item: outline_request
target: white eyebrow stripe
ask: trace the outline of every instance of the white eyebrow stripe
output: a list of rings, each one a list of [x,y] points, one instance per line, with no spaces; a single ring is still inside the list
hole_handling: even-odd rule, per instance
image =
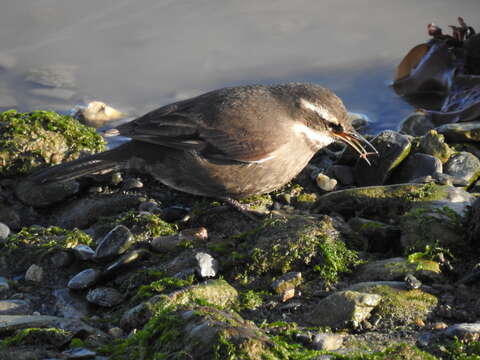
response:
[[[315,112],[321,117],[327,121],[337,125],[339,124],[338,120],[325,108],[321,106],[312,103],[302,98],[301,97],[300,102],[301,106],[307,109],[311,110]]]
[[[323,147],[328,145],[334,141],[334,137],[326,135],[322,133],[317,132],[311,129],[305,125],[300,123],[295,123],[292,127],[293,131],[298,134],[301,134],[305,136],[311,141],[316,144],[320,147]]]

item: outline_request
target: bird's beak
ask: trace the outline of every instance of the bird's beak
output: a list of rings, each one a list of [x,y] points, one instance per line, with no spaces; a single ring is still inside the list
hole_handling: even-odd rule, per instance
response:
[[[379,154],[375,147],[366,139],[356,131],[352,129],[352,130],[341,132],[334,132],[333,135],[339,140],[349,145],[360,154],[360,158],[364,159],[370,166],[371,164],[367,157],[370,155],[377,155]],[[367,151],[363,144],[364,144],[368,147],[374,151]]]

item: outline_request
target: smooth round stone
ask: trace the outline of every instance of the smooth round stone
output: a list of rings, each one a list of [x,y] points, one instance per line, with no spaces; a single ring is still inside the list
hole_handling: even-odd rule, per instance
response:
[[[56,182],[39,185],[33,184],[27,180],[19,183],[15,190],[18,198],[23,202],[34,207],[44,207],[61,201],[70,196],[75,194],[80,190],[79,183],[76,181]]]
[[[86,298],[88,302],[104,307],[112,307],[119,304],[123,301],[123,297],[120,292],[113,288],[104,287],[100,287],[91,290],[88,292]]]
[[[118,260],[106,267],[105,274],[113,273],[117,271],[122,268],[132,265],[141,260],[149,256],[151,254],[147,250],[143,249],[136,249],[131,251],[130,251],[121,256]]]
[[[68,289],[77,290],[86,289],[92,287],[96,283],[102,273],[99,270],[90,268],[82,271],[71,278],[67,285]]]
[[[128,228],[123,225],[118,225],[113,229],[101,240],[96,249],[94,257],[94,260],[102,261],[111,259],[126,252],[129,248],[134,242],[134,237]]]
[[[32,309],[30,303],[24,300],[3,300],[5,301],[0,301],[0,315],[29,315],[32,313]]]
[[[339,349],[343,344],[343,336],[336,334],[323,333],[319,333],[315,335],[315,336],[312,342],[313,347],[318,350],[333,351]]]
[[[35,264],[32,264],[27,270],[25,274],[25,280],[30,281],[36,282],[38,283],[42,281],[43,279],[44,272],[43,268]]]
[[[320,173],[319,173],[316,178],[316,183],[319,188],[324,191],[330,191],[334,190],[337,184],[337,180],[331,178],[324,174]]]
[[[414,136],[421,136],[428,132],[431,129],[435,128],[435,126],[430,119],[427,118],[423,112],[414,112],[406,117],[400,124],[400,131],[407,134]]]
[[[139,179],[135,178],[128,178],[123,182],[122,187],[125,190],[130,190],[143,188],[144,185],[143,184]]]
[[[5,223],[1,222],[0,222],[0,243],[5,241],[7,239],[10,234],[10,229]]]
[[[411,290],[420,288],[422,286],[422,282],[415,277],[415,276],[411,274],[407,274],[409,275],[406,275],[404,280],[406,285],[407,289]]]
[[[356,182],[359,186],[363,186],[380,185],[384,184],[390,175],[391,171],[399,165],[409,154],[411,147],[411,143],[409,137],[394,131],[389,130],[385,130],[378,135],[372,142],[380,155],[373,155],[368,157],[370,165],[363,159],[358,159],[355,166],[354,171]]]
[[[461,152],[451,156],[444,168],[444,172],[454,177],[455,178],[464,180],[466,184],[470,184],[476,180],[480,174],[480,161],[477,157],[470,153],[466,152]]]
[[[453,142],[473,141],[477,142],[480,141],[480,121],[476,121],[472,122],[465,122],[446,124],[439,127],[437,129],[438,132],[444,134],[444,135],[448,141]]]
[[[96,356],[96,352],[90,350],[85,348],[72,348],[74,349],[70,349],[63,352],[62,353],[66,359],[73,360],[85,360],[94,359]]]
[[[442,164],[440,160],[430,155],[421,153],[416,153],[411,155],[400,165],[398,171],[400,172],[394,178],[395,183],[410,182],[415,179],[426,176],[432,175],[436,173],[442,173],[443,169]]]
[[[189,212],[189,209],[187,209],[183,207],[177,206],[173,206],[166,208],[162,209],[161,213],[161,217],[163,221],[169,222],[173,222],[182,220]]]
[[[217,275],[219,266],[218,261],[209,254],[203,252],[199,252],[195,254],[195,258],[197,262],[195,269],[199,275],[203,278],[215,277]]]
[[[90,260],[94,257],[95,252],[92,248],[87,245],[83,244],[79,244],[72,249],[76,257],[80,260]]]

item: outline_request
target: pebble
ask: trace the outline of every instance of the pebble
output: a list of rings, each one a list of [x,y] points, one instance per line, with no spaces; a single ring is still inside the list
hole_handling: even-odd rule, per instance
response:
[[[123,225],[118,225],[110,231],[100,242],[97,247],[94,256],[94,260],[103,261],[111,259],[126,252],[129,248],[134,242],[134,237],[128,228]]]
[[[77,290],[86,289],[92,287],[98,280],[101,274],[101,271],[91,268],[89,268],[82,271],[71,278],[66,286],[70,289]]]
[[[42,282],[43,278],[44,272],[43,268],[35,264],[32,264],[27,270],[25,274],[25,280],[39,283]]]
[[[135,178],[128,178],[126,179],[125,179],[122,185],[122,189],[127,190],[139,189],[143,188],[144,185],[143,184],[139,179]]]
[[[218,272],[219,265],[217,260],[209,254],[204,252],[198,252],[194,255],[197,262],[197,266],[195,268],[196,271],[201,278],[208,278],[215,277]]]
[[[5,223],[1,222],[0,223],[0,243],[5,242],[8,237],[10,234],[10,228]]]
[[[480,173],[480,161],[477,157],[472,154],[468,152],[461,152],[459,153],[453,154],[445,165],[444,170],[445,173],[450,175],[455,178],[463,180],[465,184],[469,185],[476,180]]]
[[[86,298],[88,302],[104,307],[112,307],[119,304],[123,301],[123,295],[117,290],[113,288],[105,287],[100,287],[98,288],[92,289],[88,291]]]
[[[317,185],[321,190],[326,191],[330,191],[334,190],[337,185],[337,180],[333,179],[322,173],[319,173],[316,178],[315,180]]]
[[[4,301],[0,301],[0,315],[29,315],[32,313],[32,309],[31,305],[28,301],[22,300],[2,300]]]
[[[333,351],[337,350],[342,347],[343,343],[343,336],[337,334],[323,333],[317,333],[314,337],[312,343],[313,348],[319,350],[329,351]]]
[[[131,265],[143,259],[147,258],[150,254],[150,252],[144,249],[137,249],[130,251],[121,256],[118,260],[111,264],[106,267],[105,272],[104,270],[105,275],[109,274],[114,273],[123,268]]]
[[[410,290],[417,289],[421,287],[422,286],[422,282],[415,277],[415,276],[411,274],[407,274],[404,279],[407,289]]]
[[[77,259],[85,261],[93,259],[95,252],[92,248],[87,245],[83,244],[80,244],[75,246],[72,250],[75,255]]]

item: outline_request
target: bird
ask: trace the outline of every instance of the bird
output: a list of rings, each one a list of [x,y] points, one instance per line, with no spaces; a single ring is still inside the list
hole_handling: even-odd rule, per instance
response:
[[[115,133],[132,139],[116,148],[44,169],[33,175],[32,180],[39,184],[72,180],[86,175],[128,169],[133,169],[149,173],[158,181],[171,188],[187,193],[222,200],[241,211],[245,208],[236,200],[266,193],[280,188],[294,178],[307,164],[316,152],[339,139],[354,149],[368,162],[367,156],[376,152],[375,148],[363,137],[354,130],[343,102],[330,90],[319,85],[307,83],[285,83],[275,85],[248,85],[223,88],[205,93],[195,97],[163,106],[116,128]],[[374,152],[368,152],[365,147],[370,147]]]

